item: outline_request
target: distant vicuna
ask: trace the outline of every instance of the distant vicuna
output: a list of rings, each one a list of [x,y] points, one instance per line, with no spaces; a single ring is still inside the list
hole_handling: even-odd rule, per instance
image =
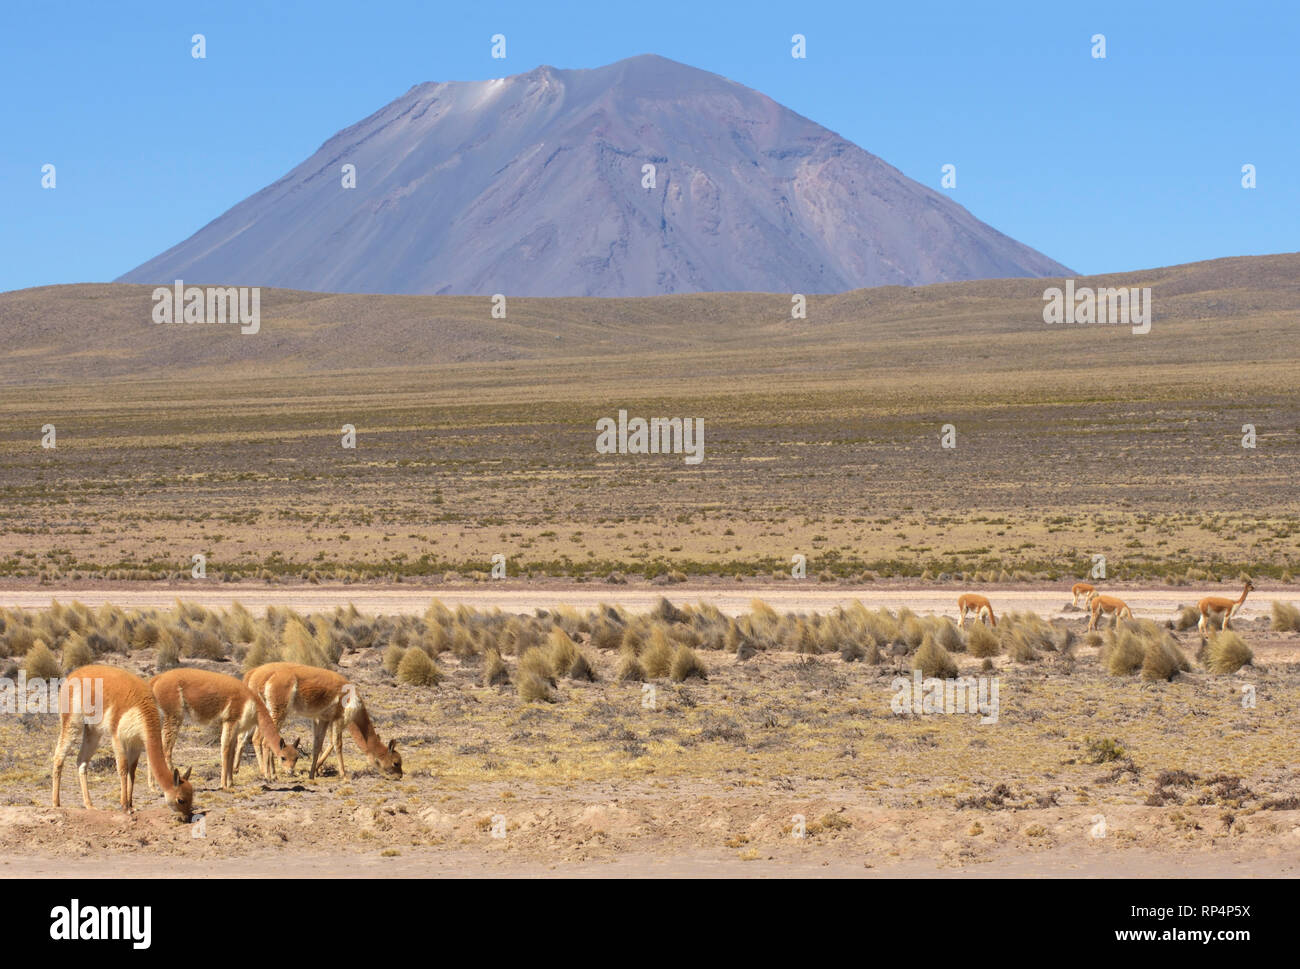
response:
[[[1244,582],[1243,591],[1238,599],[1234,600],[1224,597],[1208,596],[1198,602],[1199,615],[1198,628],[1202,636],[1207,636],[1211,619],[1222,619],[1221,625],[1223,629],[1230,629],[1230,621],[1241,609],[1249,592],[1255,590],[1251,581],[1248,577]]]
[[[1094,586],[1085,582],[1078,582],[1073,585],[1071,589],[1072,599],[1071,605],[1076,608],[1079,606],[1079,600],[1082,598],[1085,602],[1085,606],[1092,593],[1097,592]]]
[[[968,611],[976,614],[976,621],[980,621],[987,616],[990,627],[996,627],[996,620],[989,600],[982,595],[968,593],[959,597],[958,604],[960,618],[959,627],[963,629]]]
[[[1121,618],[1129,620],[1133,618],[1131,610],[1123,601],[1115,597],[1101,594],[1095,591],[1089,594],[1087,605],[1091,613],[1088,631],[1096,630],[1100,616],[1106,614],[1112,614],[1114,618],[1113,626],[1117,627]]]

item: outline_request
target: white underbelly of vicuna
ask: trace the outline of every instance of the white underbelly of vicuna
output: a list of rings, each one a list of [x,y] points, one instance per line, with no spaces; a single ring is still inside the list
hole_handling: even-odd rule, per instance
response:
[[[142,752],[146,748],[147,730],[147,724],[141,712],[137,709],[129,709],[122,714],[118,722],[117,737],[125,753],[130,754]]]

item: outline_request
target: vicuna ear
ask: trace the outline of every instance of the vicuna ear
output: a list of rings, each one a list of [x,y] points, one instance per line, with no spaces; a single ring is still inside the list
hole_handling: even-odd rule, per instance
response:
[[[395,752],[396,748],[396,743],[395,738],[388,743],[388,749],[390,753]]]
[[[185,773],[181,778],[182,781],[188,781],[191,775],[192,770],[192,766],[188,767]]]
[[[181,778],[178,769],[174,768],[173,771],[173,777],[172,779],[173,785],[178,786],[181,782]]]
[[[280,741],[280,750],[286,749],[288,745],[281,736]]]

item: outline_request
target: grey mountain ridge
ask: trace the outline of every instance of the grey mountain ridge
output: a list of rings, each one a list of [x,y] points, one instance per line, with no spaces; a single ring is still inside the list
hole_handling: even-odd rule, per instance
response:
[[[330,292],[504,294],[519,296],[634,296],[709,291],[829,293],[877,285],[915,285],[968,279],[1072,275],[1069,269],[981,222],[952,200],[908,178],[867,151],[741,84],[655,55],[642,55],[589,71],[545,67],[494,81],[422,83],[362,121],[336,134],[283,178],[236,205],[181,243],[118,278],[118,282],[269,286]],[[355,164],[357,188],[341,188],[342,165]],[[656,166],[654,189],[641,186],[644,164]]]

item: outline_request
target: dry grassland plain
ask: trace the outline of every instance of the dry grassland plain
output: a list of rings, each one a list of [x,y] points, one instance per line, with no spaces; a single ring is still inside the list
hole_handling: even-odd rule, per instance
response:
[[[576,871],[925,874],[930,872],[1294,874],[1300,853],[1296,748],[1300,679],[1296,631],[1268,619],[1271,600],[1294,604],[1300,528],[1299,256],[1215,261],[1083,282],[1153,287],[1152,331],[1042,323],[1042,281],[1006,280],[810,297],[808,320],[789,320],[789,295],[722,294],[642,300],[510,300],[507,320],[491,320],[488,301],[454,297],[371,297],[264,291],[261,332],[150,324],[148,287],[86,285],[0,293],[0,596],[58,595],[64,607],[6,615],[4,662],[20,669],[38,637],[57,665],[84,653],[149,674],[174,661],[241,674],[256,643],[194,614],[171,654],[133,634],[146,618],[108,607],[101,621],[133,635],[94,641],[59,618],[72,598],[139,589],[173,598],[310,588],[335,593],[337,606],[300,623],[358,685],[384,738],[397,738],[408,772],[400,782],[381,777],[347,740],[352,776],[262,783],[247,755],[233,792],[216,791],[216,738],[187,726],[176,759],[194,765],[207,832],[198,839],[152,803],[132,821],[108,811],[115,782],[103,755],[95,763],[96,812],[46,807],[55,722],[39,714],[0,719],[0,859],[14,873],[108,870],[126,854],[144,875],[215,863],[237,873]],[[628,652],[557,608],[578,587],[650,597],[689,585],[698,598],[794,586],[792,555],[807,555],[806,585],[855,597],[971,587],[996,597],[1059,588],[1051,614],[1078,638],[1069,648],[1004,640],[985,658],[949,640],[959,673],[999,679],[998,722],[979,726],[967,715],[897,715],[893,678],[910,676],[925,639],[834,629],[833,608],[777,607],[778,632],[718,644],[685,621],[706,677],[649,676],[656,700],[647,708],[643,682],[619,679]],[[1259,587],[1238,630],[1253,661],[1216,673],[1193,628],[1170,631],[1188,668],[1166,679],[1121,672],[1063,604],[1099,554],[1114,587],[1167,591],[1186,604],[1209,592],[1236,595],[1243,572]],[[558,674],[547,698],[520,693],[522,655],[498,643],[467,613],[449,620],[450,643],[394,640],[406,619],[349,613],[348,602],[382,588],[464,595],[487,588],[495,553],[518,589],[551,596],[547,618],[583,652],[595,680]],[[703,419],[706,459],[597,454],[596,421],[618,413]],[[438,682],[406,682],[384,664],[392,648],[426,652]],[[509,682],[489,684],[490,649],[498,647]],[[273,620],[261,655],[287,646]],[[193,554],[206,556],[207,579],[189,578]],[[956,427],[957,448],[940,448],[942,425]],[[340,447],[343,424],[356,427],[356,450]],[[44,425],[55,425],[57,448],[40,447]]]

